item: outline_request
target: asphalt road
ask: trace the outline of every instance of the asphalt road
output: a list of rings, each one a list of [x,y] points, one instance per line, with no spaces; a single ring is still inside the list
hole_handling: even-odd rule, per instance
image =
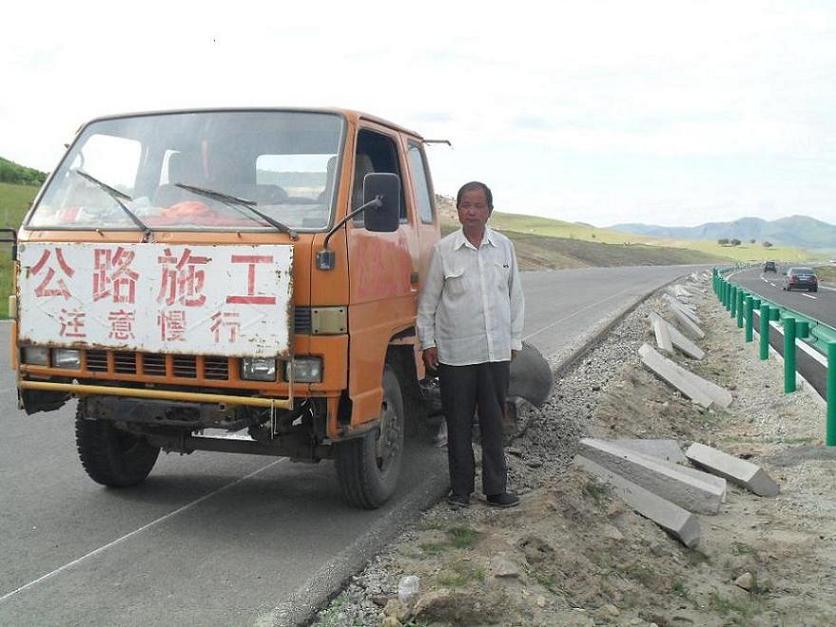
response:
[[[734,283],[740,284],[744,289],[758,294],[770,301],[811,317],[832,327],[836,327],[836,286],[825,284],[819,286],[818,292],[814,293],[803,291],[786,291],[782,290],[783,275],[779,272],[775,273],[763,273],[758,269],[750,269],[731,275],[730,280]]]
[[[89,480],[77,459],[73,431],[74,406],[29,417],[17,409],[13,373],[8,367],[8,351],[0,349],[0,412],[3,436],[0,440],[0,556],[0,625],[235,625],[268,624],[275,619],[273,608],[303,603],[314,587],[336,587],[346,568],[356,568],[412,515],[437,497],[437,487],[446,477],[446,453],[416,440],[410,447],[399,493],[385,507],[373,512],[350,509],[341,502],[331,463],[301,466],[283,459],[200,452],[188,456],[162,455],[147,481],[137,489],[108,490]],[[526,297],[526,338],[547,355],[560,351],[585,330],[631,304],[650,291],[693,269],[685,267],[640,267],[528,273],[522,275]],[[0,344],[8,346],[9,324],[0,325]]]

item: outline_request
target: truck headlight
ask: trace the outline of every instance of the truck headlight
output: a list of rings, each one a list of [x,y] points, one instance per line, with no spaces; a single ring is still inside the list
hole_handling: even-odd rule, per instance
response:
[[[25,346],[22,351],[23,362],[30,365],[49,366],[49,348],[41,346]]]
[[[267,381],[276,381],[276,360],[267,358],[243,358],[242,362],[241,377],[246,380]]]
[[[292,378],[293,382],[310,383],[322,382],[322,359],[318,357],[299,357],[292,360],[292,364],[287,363],[286,367],[285,378],[288,382],[291,378],[291,372],[287,370],[292,367]]]
[[[58,368],[71,369],[76,370],[80,369],[80,350],[72,349],[58,348],[53,350],[53,367]]]

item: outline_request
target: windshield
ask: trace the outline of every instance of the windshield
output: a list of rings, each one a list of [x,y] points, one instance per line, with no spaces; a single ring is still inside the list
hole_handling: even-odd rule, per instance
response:
[[[40,198],[26,225],[31,228],[138,229],[132,214],[150,229],[273,229],[277,228],[258,213],[295,230],[321,230],[329,226],[335,193],[335,179],[344,126],[341,116],[325,113],[276,111],[235,111],[156,114],[96,121],[85,127]],[[244,210],[218,196],[196,193],[189,186],[248,201],[258,212]]]

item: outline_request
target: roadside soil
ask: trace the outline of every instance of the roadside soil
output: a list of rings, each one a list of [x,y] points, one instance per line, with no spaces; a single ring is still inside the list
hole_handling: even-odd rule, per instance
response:
[[[668,317],[662,298],[653,297],[641,305],[555,385],[553,395],[541,411],[527,406],[521,413],[522,432],[508,443],[510,486],[523,497],[519,508],[497,511],[480,500],[467,509],[453,511],[444,501],[433,507],[350,582],[314,622],[318,625],[660,625],[832,625],[836,618],[836,453],[823,447],[825,407],[812,390],[784,396],[780,361],[758,361],[755,344],[745,345],[743,335],[703,281],[693,300],[708,337],[699,342],[707,354],[700,363],[677,354],[677,362],[732,391],[735,400],[727,411],[703,410],[642,368],[636,351],[644,341],[656,345],[646,317],[652,309]],[[684,447],[697,440],[758,463],[782,486],[779,497],[761,498],[729,483],[728,499],[716,516],[699,516],[703,536],[697,549],[687,549],[648,520],[636,514],[604,486],[571,464],[580,437],[674,438]],[[410,574],[419,577],[419,592],[405,605],[397,601],[399,581]],[[750,581],[745,589],[734,583],[742,576]]]

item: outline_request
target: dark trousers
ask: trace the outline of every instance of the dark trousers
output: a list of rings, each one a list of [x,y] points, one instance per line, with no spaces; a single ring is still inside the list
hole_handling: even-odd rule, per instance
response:
[[[505,493],[507,483],[507,471],[503,448],[503,420],[510,368],[510,361],[461,366],[439,365],[442,405],[448,429],[448,456],[450,477],[453,494],[465,496],[474,492],[475,463],[472,445],[472,427],[474,412],[478,409],[482,451],[482,477],[483,491],[487,496]]]

